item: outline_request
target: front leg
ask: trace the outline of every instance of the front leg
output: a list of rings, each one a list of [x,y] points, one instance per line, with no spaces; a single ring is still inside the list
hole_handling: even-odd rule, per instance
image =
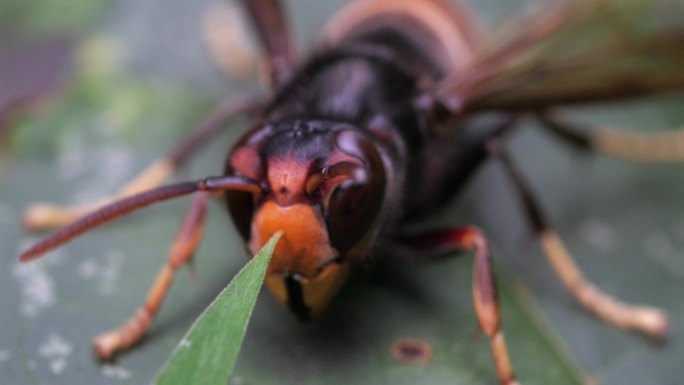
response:
[[[426,252],[431,255],[444,254],[456,252],[474,252],[475,258],[473,272],[472,295],[479,326],[488,338],[497,376],[501,385],[520,385],[515,377],[501,323],[500,310],[496,281],[492,268],[492,261],[486,238],[479,229],[472,226],[465,226],[413,236],[402,239],[401,243],[421,253]]]
[[[202,238],[204,227],[204,221],[209,194],[205,192],[201,192],[196,195],[194,200],[182,222],[181,226],[169,252],[168,259],[159,272],[148,292],[144,302],[130,318],[116,329],[101,334],[93,339],[93,346],[95,354],[101,359],[106,360],[110,359],[115,353],[129,349],[141,340],[158,312],[169,289],[176,271],[183,265],[191,262],[192,257]]]

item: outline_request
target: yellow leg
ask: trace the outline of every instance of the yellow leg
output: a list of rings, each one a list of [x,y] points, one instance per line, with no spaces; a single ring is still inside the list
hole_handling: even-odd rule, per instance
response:
[[[110,359],[116,352],[126,350],[139,342],[159,310],[177,269],[190,261],[203,235],[204,220],[209,194],[205,192],[199,192],[196,197],[183,220],[181,227],[170,250],[167,261],[158,274],[146,297],[145,301],[131,317],[118,328],[95,337],[93,341],[93,347],[96,355],[101,359]]]
[[[515,185],[524,207],[526,213],[542,244],[547,259],[562,282],[579,304],[606,322],[618,328],[636,330],[644,333],[655,339],[662,339],[666,337],[668,329],[668,320],[666,314],[657,308],[627,304],[607,295],[594,285],[587,281],[558,236],[552,229],[522,178],[512,160],[498,143],[492,143],[490,150],[503,161],[505,168]]]
[[[591,136],[592,147],[603,153],[617,157],[637,162],[652,163],[684,162],[684,128],[680,128],[675,130],[670,130],[663,132],[643,134],[622,132],[615,129],[601,129]]]
[[[544,126],[562,138],[582,147],[615,157],[635,162],[646,163],[669,163],[684,162],[684,127],[660,132],[641,133],[627,132],[618,128],[604,127],[582,127],[560,119],[554,113],[546,113],[539,116]]]
[[[159,186],[172,175],[175,170],[174,164],[167,159],[163,159],[154,163],[141,173],[114,195],[102,199],[96,202],[70,206],[61,206],[45,203],[34,203],[25,210],[23,223],[26,228],[32,230],[37,230],[61,227],[73,222],[84,215],[116,200]]]
[[[220,131],[228,120],[240,114],[246,114],[254,112],[259,106],[258,102],[249,98],[233,98],[217,107],[208,117],[201,122],[168,153],[161,159],[155,162],[142,172],[115,194],[97,201],[73,206],[62,206],[44,203],[34,204],[28,207],[24,214],[23,222],[25,227],[31,230],[37,230],[62,227],[71,223],[88,213],[112,202],[161,185],[167,179],[193,154],[210,138]]]
[[[546,229],[540,235],[540,239],[547,258],[562,282],[576,300],[585,308],[606,322],[618,328],[637,330],[657,339],[665,339],[668,329],[668,320],[666,314],[658,308],[626,304],[604,293],[598,288],[586,280],[560,239],[553,231]]]

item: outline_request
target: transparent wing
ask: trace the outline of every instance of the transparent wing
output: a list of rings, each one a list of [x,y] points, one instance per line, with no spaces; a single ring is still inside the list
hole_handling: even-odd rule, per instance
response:
[[[448,77],[437,90],[437,100],[453,113],[486,109],[540,109],[560,104],[596,101],[657,93],[684,88],[684,0],[584,0],[571,2],[556,3],[509,26],[503,28],[484,41],[466,66]]]

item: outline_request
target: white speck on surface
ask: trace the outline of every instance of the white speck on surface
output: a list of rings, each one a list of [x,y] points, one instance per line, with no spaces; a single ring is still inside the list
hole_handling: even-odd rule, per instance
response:
[[[104,261],[99,261],[98,258],[89,258],[80,263],[77,269],[78,276],[84,280],[96,282],[98,286],[98,292],[104,296],[111,296],[114,292],[116,286],[120,279],[124,260],[124,256],[119,251],[111,250],[107,252]]]
[[[133,159],[131,152],[128,148],[122,145],[99,145],[94,148],[86,146],[84,140],[73,133],[62,138],[62,149],[57,160],[57,167],[58,173],[62,179],[79,184],[73,191],[73,195],[69,198],[74,203],[79,203],[97,201],[109,195],[123,186],[132,175]]]
[[[104,267],[101,272],[100,285],[99,290],[101,294],[109,296],[113,293],[117,283],[120,279],[124,258],[123,254],[117,251],[110,251],[107,255]]]
[[[0,350],[0,363],[3,362],[7,361],[11,358],[11,354],[10,350],[9,350],[4,349]]]
[[[118,380],[122,381],[130,379],[130,372],[124,368],[120,366],[116,365],[103,365],[101,370],[102,375],[106,378]]]
[[[123,146],[111,145],[106,146],[98,146],[96,152],[85,154],[86,159],[90,159],[87,163],[88,168],[83,174],[87,175],[86,180],[73,192],[72,201],[77,202],[88,202],[97,201],[105,197],[110,195],[115,191],[124,186],[128,178],[132,177],[133,159],[130,151]]]
[[[180,341],[179,346],[185,348],[190,348],[192,345],[192,341],[184,338]]]
[[[96,279],[98,275],[99,265],[98,260],[97,262],[94,258],[90,258],[83,261],[78,265],[77,270],[77,275],[81,278],[85,280],[91,280]]]
[[[119,145],[117,146],[109,145],[104,147],[100,147],[96,159],[100,167],[101,176],[103,176],[105,180],[124,180],[131,176],[133,161],[130,150],[127,147]]]
[[[669,270],[681,276],[684,276],[684,257],[679,253],[671,240],[663,234],[657,233],[659,234],[652,234],[644,239],[644,250],[648,255],[661,263]]]
[[[618,245],[618,238],[616,233],[610,226],[603,222],[596,219],[589,219],[581,224],[580,231],[582,238],[584,238],[590,246],[594,248],[599,252],[605,254],[609,254],[615,251]]]
[[[62,373],[66,367],[67,365],[67,361],[65,358],[59,357],[61,358],[56,358],[51,361],[50,364],[50,370],[51,370],[53,374],[58,375]]]
[[[44,261],[33,261],[35,262],[24,264],[16,263],[12,269],[12,275],[19,284],[21,299],[19,305],[21,314],[26,317],[36,317],[44,310],[54,305],[56,301],[54,280],[47,272]]]
[[[55,333],[50,333],[47,338],[39,347],[39,352],[41,356],[48,358],[64,356],[68,356],[72,353],[72,348],[71,344]]]
[[[62,337],[55,333],[50,333],[44,342],[39,345],[39,355],[49,361],[49,367],[53,374],[58,375],[62,373],[68,364],[68,357],[71,356],[72,350],[72,345]]]

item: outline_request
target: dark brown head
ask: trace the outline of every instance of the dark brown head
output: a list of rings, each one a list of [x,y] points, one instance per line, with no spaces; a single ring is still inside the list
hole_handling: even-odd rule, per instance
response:
[[[352,125],[325,121],[294,121],[259,127],[251,131],[238,143],[229,156],[225,173],[245,176],[262,182],[263,190],[261,194],[233,191],[226,192],[229,209],[251,253],[256,253],[277,230],[284,233],[272,257],[265,282],[274,295],[301,318],[305,319],[320,312],[338,291],[346,280],[350,265],[364,257],[377,230],[386,189],[385,168],[380,154],[375,144],[367,134]]]

